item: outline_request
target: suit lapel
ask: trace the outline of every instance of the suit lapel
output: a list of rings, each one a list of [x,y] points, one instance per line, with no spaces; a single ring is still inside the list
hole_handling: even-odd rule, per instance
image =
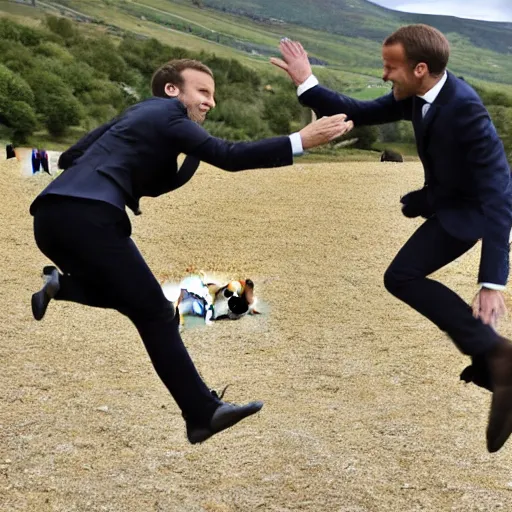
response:
[[[427,149],[429,144],[432,125],[435,119],[439,113],[442,107],[441,107],[434,102],[430,106],[428,111],[422,121],[422,148],[425,152]]]
[[[434,101],[430,106],[425,116],[422,121],[422,129],[424,137],[426,137],[433,122],[439,112],[441,107]]]
[[[418,152],[419,156],[423,160],[422,156],[423,154],[423,144],[424,134],[422,114],[422,107],[424,103],[420,98],[414,96],[413,101],[413,112],[412,121],[416,139]]]
[[[427,156],[427,151],[434,122],[439,115],[445,105],[449,103],[455,93],[456,87],[456,77],[448,71],[448,78],[435,100],[430,106],[428,111],[424,117],[419,115],[414,122],[415,134],[417,138],[417,143],[418,153],[423,164],[425,173],[425,183],[428,184],[432,179],[433,168],[431,169],[430,159]],[[421,106],[417,108],[421,111]]]
[[[449,72],[448,73],[448,77],[446,82],[443,86],[433,103],[431,104],[427,113],[421,122],[421,136],[422,138],[421,145],[424,151],[428,146],[430,132],[433,124],[436,118],[442,110],[444,106],[449,102],[452,97],[455,90],[455,85],[456,77]]]

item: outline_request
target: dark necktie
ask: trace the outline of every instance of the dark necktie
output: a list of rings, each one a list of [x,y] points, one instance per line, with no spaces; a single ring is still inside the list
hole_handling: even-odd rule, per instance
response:
[[[423,120],[424,116],[423,115],[423,108],[428,102],[422,98],[416,96],[414,99],[414,105],[415,121],[419,123]]]

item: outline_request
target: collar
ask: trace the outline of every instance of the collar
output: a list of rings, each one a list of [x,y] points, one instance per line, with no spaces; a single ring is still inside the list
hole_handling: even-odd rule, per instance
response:
[[[427,93],[421,96],[419,94],[418,97],[424,99],[428,103],[433,103],[439,94],[442,88],[446,82],[448,77],[446,70],[442,77]]]

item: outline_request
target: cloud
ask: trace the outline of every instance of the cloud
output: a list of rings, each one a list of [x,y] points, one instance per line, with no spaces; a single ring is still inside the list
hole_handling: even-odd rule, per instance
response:
[[[512,6],[510,0],[487,0],[484,2],[471,2],[467,0],[432,0],[428,1],[386,0],[370,0],[374,3],[388,8],[406,12],[446,15],[474,19],[490,21],[512,22]]]

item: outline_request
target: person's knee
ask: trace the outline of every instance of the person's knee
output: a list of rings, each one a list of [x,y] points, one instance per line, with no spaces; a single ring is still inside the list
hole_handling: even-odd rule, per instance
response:
[[[139,301],[137,305],[132,305],[127,312],[129,317],[133,320],[139,322],[147,322],[172,323],[176,316],[176,309],[173,303],[166,299],[162,293],[162,296],[154,297],[150,300]]]
[[[402,276],[396,270],[391,267],[389,267],[384,274],[384,285],[387,291],[393,295],[398,296],[403,285],[407,280]]]
[[[155,313],[156,317],[166,322],[171,322],[175,319],[176,315],[176,309],[173,303],[166,299],[161,302],[161,304]]]
[[[396,286],[396,280],[393,273],[389,267],[385,272],[383,277],[384,285],[387,291],[391,293],[392,293]]]

